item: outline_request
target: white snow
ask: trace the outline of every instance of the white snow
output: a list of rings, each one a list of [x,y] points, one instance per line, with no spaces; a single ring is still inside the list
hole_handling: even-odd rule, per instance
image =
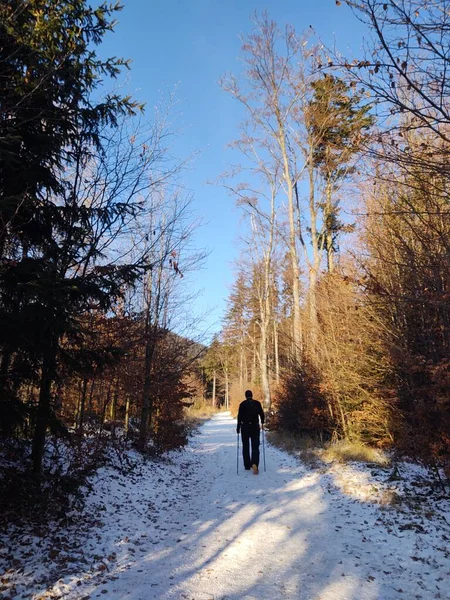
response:
[[[184,450],[170,453],[163,461],[140,461],[130,476],[109,468],[100,470],[92,482],[92,491],[87,498],[86,515],[77,521],[77,514],[69,515],[66,526],[46,537],[13,525],[0,545],[1,598],[25,599],[62,598],[69,600],[104,598],[108,600],[378,600],[450,599],[450,502],[448,498],[429,495],[424,471],[414,465],[402,464],[400,481],[388,482],[388,470],[360,465],[334,465],[311,470],[292,457],[266,443],[267,471],[261,454],[260,474],[256,476],[243,470],[241,456],[237,475],[235,423],[227,413],[220,413],[207,422]],[[423,495],[417,494],[417,485],[423,481]]]

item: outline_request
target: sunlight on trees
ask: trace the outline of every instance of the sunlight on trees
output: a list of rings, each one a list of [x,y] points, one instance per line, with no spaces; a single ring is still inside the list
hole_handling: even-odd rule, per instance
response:
[[[192,332],[198,327],[189,275],[201,266],[206,254],[194,244],[198,223],[191,213],[192,195],[183,189],[183,172],[190,160],[172,157],[174,95],[159,104],[150,123],[138,101],[102,89],[102,79],[115,81],[130,64],[122,58],[101,58],[98,47],[113,28],[121,4],[92,6],[85,0],[44,3],[0,0],[0,425],[3,444],[19,443],[25,468],[38,490],[49,469],[49,442],[64,441],[79,479],[98,463],[109,443],[154,454],[187,443],[187,412],[236,408],[248,387],[265,404],[270,428],[320,440],[338,440],[400,450],[438,467],[450,468],[450,256],[449,163],[450,143],[448,3],[439,1],[347,0],[355,17],[366,23],[372,36],[361,57],[342,56],[314,39],[313,31],[299,35],[290,24],[282,28],[265,13],[255,15],[252,32],[241,40],[242,73],[223,75],[221,86],[242,108],[239,134],[229,142],[238,161],[218,178],[241,213],[246,229],[221,331],[207,345]]]
[[[322,439],[343,439],[372,445],[396,447],[435,465],[449,465],[449,286],[448,127],[447,53],[448,31],[442,28],[445,11],[438,1],[423,5],[412,0],[399,3],[365,0],[346,2],[373,31],[373,45],[364,57],[351,60],[312,43],[311,37],[298,37],[291,26],[283,31],[264,14],[256,17],[254,32],[243,42],[242,53],[246,70],[239,80],[229,75],[222,84],[247,110],[241,138],[232,146],[242,154],[242,165],[224,176],[225,185],[250,223],[221,337],[231,350],[232,378],[240,394],[244,379],[259,390],[267,407],[273,405],[272,427]],[[261,298],[267,303],[261,311]]]

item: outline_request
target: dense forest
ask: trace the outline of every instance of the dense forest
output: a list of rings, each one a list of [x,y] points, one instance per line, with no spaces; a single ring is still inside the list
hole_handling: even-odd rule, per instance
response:
[[[316,41],[313,30],[303,35],[263,13],[255,16],[253,32],[243,40],[241,55],[245,70],[238,76],[224,74],[220,84],[245,112],[238,139],[229,140],[241,161],[219,177],[248,224],[222,329],[209,345],[195,338],[184,279],[202,263],[206,253],[195,248],[196,224],[190,210],[192,197],[182,187],[184,161],[173,158],[171,150],[171,98],[152,116],[131,97],[105,92],[104,82],[118,80],[130,64],[123,58],[102,58],[97,48],[113,29],[120,4],[35,0],[0,0],[0,442],[9,484],[27,474],[39,485],[54,474],[63,443],[70,451],[69,476],[85,470],[109,444],[131,444],[142,452],[156,453],[185,444],[191,407],[235,408],[248,387],[264,402],[270,429],[331,443],[342,440],[396,450],[450,472],[450,176],[449,31],[447,2],[357,0],[345,2],[373,34],[365,56],[345,57]]]
[[[449,147],[448,24],[447,3],[404,1],[399,3],[369,0],[347,3],[373,33],[373,47],[354,61],[315,43],[312,34],[298,36],[292,26],[283,29],[261,14],[241,50],[246,72],[239,78],[223,77],[222,88],[245,107],[240,139],[233,141],[243,160],[222,181],[248,220],[250,232],[235,270],[235,280],[222,330],[208,350],[209,372],[220,378],[233,405],[249,386],[256,389],[272,415],[271,427],[322,440],[341,440],[396,449],[434,465],[450,466],[450,383],[449,292],[450,276]]]

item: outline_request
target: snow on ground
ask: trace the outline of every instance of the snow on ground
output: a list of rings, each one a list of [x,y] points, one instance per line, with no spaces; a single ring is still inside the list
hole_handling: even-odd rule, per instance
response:
[[[243,470],[241,458],[237,475],[235,423],[227,413],[218,414],[204,425],[185,450],[170,453],[163,461],[142,461],[130,477],[111,468],[101,469],[93,480],[84,515],[68,514],[65,526],[46,534],[11,525],[7,538],[0,543],[0,598],[23,599],[63,598],[71,600],[102,598],[111,600],[345,600],[450,599],[450,500],[429,493],[423,469],[402,463],[400,470],[401,481],[388,481],[389,470],[358,465],[335,465],[311,471],[294,458],[266,444],[267,470],[256,476]]]

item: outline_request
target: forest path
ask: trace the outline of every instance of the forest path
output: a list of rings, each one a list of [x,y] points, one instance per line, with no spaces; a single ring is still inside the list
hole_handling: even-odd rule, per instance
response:
[[[104,531],[110,534],[109,551],[113,543],[117,554],[113,570],[95,584],[93,579],[78,583],[78,594],[85,589],[89,598],[103,597],[109,600],[298,600],[382,600],[447,598],[446,583],[437,588],[441,573],[430,565],[424,570],[424,559],[420,559],[420,537],[413,528],[399,533],[395,526],[385,527],[390,518],[385,515],[382,524],[380,507],[342,493],[336,485],[330,472],[310,471],[289,455],[266,444],[267,472],[262,468],[258,476],[243,470],[241,456],[237,475],[235,421],[226,413],[220,413],[206,423],[184,451],[170,454],[172,461],[158,469],[151,468],[151,475],[113,488],[104,489],[104,494],[115,495],[115,510],[105,502]],[[108,550],[105,533],[100,540],[105,554]]]
[[[266,444],[267,471],[255,476],[241,467],[236,474],[236,423],[228,413],[219,413],[203,425],[183,450],[171,452],[157,460],[147,460],[135,452],[116,455],[123,467],[104,466],[90,481],[83,512],[74,507],[42,530],[27,522],[10,524],[0,538],[0,599],[19,600],[226,600],[450,600],[450,499],[432,490],[423,468],[407,463],[399,465],[402,481],[389,482],[390,470],[357,464],[332,465],[310,470],[288,454]],[[389,498],[398,498],[394,506],[389,506]]]

